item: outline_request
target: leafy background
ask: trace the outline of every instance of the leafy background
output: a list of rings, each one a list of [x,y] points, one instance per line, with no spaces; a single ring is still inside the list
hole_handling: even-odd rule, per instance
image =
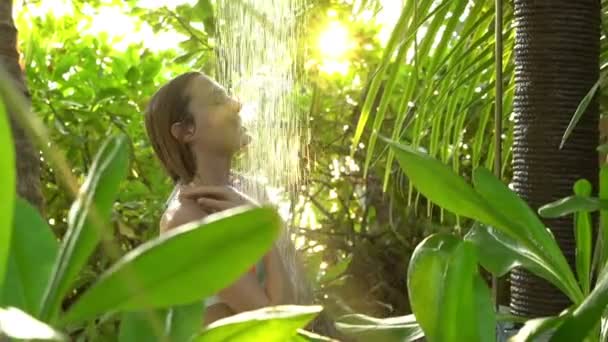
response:
[[[467,179],[475,166],[493,164],[494,71],[493,66],[493,7],[486,2],[420,0],[407,3],[400,18],[386,19],[387,5],[392,3],[400,14],[400,1],[357,1],[310,0],[303,12],[306,22],[300,54],[303,58],[301,110],[310,116],[310,144],[303,165],[309,165],[301,191],[292,195],[294,213],[292,220],[318,300],[335,314],[358,312],[379,316],[394,316],[411,312],[406,289],[406,266],[415,246],[429,233],[455,230],[464,233],[465,222],[430,205],[410,187],[386,145],[378,140],[375,132],[421,146]],[[213,50],[215,29],[213,2],[202,0],[177,4],[169,2],[148,8],[145,1],[68,1],[57,7],[47,1],[23,1],[14,12],[20,36],[20,47],[33,107],[50,129],[52,144],[64,151],[76,175],[83,177],[102,141],[110,134],[125,132],[133,152],[127,180],[123,185],[113,211],[114,236],[124,253],[158,234],[158,220],[171,186],[153,155],[144,132],[141,116],[150,96],[168,79],[190,69],[202,70],[213,75],[215,63]],[[58,238],[66,231],[67,209],[72,200],[57,180],[54,171],[46,166],[43,177],[46,217]],[[347,28],[351,46],[342,56],[329,56],[318,48],[317,39],[331,23],[339,23]],[[504,153],[501,158],[508,178],[511,134],[508,126],[512,91],[512,60],[507,52],[504,62]],[[80,276],[69,304],[106,268],[116,260],[99,249]],[[505,9],[505,52],[514,44],[509,4]],[[98,334],[116,328],[110,324],[100,327]],[[127,22],[126,26],[102,24],[106,21]],[[383,72],[391,77],[374,77]]]

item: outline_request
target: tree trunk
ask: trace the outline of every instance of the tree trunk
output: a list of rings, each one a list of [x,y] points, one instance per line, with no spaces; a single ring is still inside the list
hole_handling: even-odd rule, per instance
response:
[[[597,101],[591,104],[562,150],[558,150],[561,138],[578,104],[598,79],[599,69],[600,0],[514,0],[516,30],[515,61],[514,135],[513,156],[513,184],[515,191],[535,209],[544,204],[572,194],[572,186],[577,179],[586,178],[597,187],[598,156],[595,150],[598,143],[598,110]],[[511,309],[514,314],[522,316],[542,316],[556,314],[569,305],[569,300],[555,288],[546,282],[520,269],[515,269],[511,275]],[[545,224],[550,228],[569,261],[573,266],[575,245],[571,218],[555,220],[546,220]]]
[[[27,200],[39,209],[42,209],[43,200],[41,192],[40,177],[40,167],[39,154],[38,150],[33,147],[23,130],[14,119],[14,114],[9,110],[9,114],[15,146],[17,173],[17,193],[23,198]],[[17,31],[12,18],[12,0],[0,0],[0,62],[12,76],[20,90],[29,98],[29,94],[26,87],[23,74],[19,62],[19,54],[17,50]]]

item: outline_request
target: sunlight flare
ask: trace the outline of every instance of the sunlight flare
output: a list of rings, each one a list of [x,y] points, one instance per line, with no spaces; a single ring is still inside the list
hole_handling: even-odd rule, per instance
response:
[[[332,21],[324,31],[319,35],[318,46],[322,56],[328,59],[339,59],[344,57],[349,51],[352,45],[352,41],[348,29],[342,24],[336,21]]]

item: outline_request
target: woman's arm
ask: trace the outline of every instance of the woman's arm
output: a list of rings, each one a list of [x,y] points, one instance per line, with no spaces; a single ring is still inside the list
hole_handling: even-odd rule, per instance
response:
[[[227,304],[223,303],[218,303],[210,306],[206,308],[204,316],[204,326],[207,326],[212,323],[218,320],[234,315],[235,313]]]
[[[265,285],[267,294],[272,305],[293,304],[294,298],[291,290],[292,288],[287,270],[286,270],[284,262],[281,258],[276,245],[276,243],[269,253],[264,258],[264,262],[266,269],[266,281]]]

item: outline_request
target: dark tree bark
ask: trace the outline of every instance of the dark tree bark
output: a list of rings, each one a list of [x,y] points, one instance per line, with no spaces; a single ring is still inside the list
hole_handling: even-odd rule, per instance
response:
[[[17,170],[17,193],[23,198],[27,200],[39,209],[42,209],[43,200],[41,192],[40,177],[40,163],[38,150],[33,147],[22,128],[19,126],[14,118],[14,113],[9,110],[9,113],[15,147]],[[0,62],[12,76],[17,86],[27,97],[29,94],[26,87],[23,74],[19,62],[19,54],[17,48],[17,31],[12,18],[12,0],[0,0]]]
[[[598,143],[598,107],[596,102],[591,104],[562,150],[558,150],[561,138],[578,104],[599,77],[600,4],[599,0],[514,0],[516,30],[515,63],[516,70],[514,108],[513,183],[515,191],[535,209],[544,204],[572,194],[572,186],[577,179],[585,178],[597,185],[598,156],[595,150]],[[525,316],[543,316],[557,313],[569,305],[569,300],[550,284],[518,268],[511,273],[511,309],[514,314]],[[545,220],[545,224],[550,228],[569,261],[573,266],[575,245],[571,218],[553,220]]]

